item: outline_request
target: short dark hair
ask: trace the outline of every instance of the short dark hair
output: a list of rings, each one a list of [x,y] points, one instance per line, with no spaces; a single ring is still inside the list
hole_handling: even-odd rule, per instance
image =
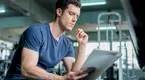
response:
[[[57,0],[55,7],[55,20],[57,16],[56,11],[57,8],[61,8],[64,13],[64,10],[69,6],[67,5],[72,4],[76,5],[76,6],[81,8],[81,1],[79,0]]]

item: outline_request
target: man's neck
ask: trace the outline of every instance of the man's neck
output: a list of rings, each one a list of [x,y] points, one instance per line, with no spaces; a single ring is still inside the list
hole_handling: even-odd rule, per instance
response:
[[[51,22],[50,25],[50,30],[53,36],[56,40],[59,40],[60,36],[62,35],[64,31],[63,31],[58,23],[59,22]]]

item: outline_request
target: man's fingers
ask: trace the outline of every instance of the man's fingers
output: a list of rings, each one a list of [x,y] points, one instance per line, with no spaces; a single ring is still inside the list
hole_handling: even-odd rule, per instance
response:
[[[80,33],[81,33],[82,29],[78,29],[76,33],[76,37],[79,37]]]
[[[85,35],[83,31],[82,30],[79,34],[80,39],[81,38]]]
[[[71,72],[67,75],[67,79],[72,80],[78,80],[83,78],[87,76],[89,74],[84,72],[88,69],[86,68],[84,68],[82,69],[77,72]]]
[[[79,71],[74,74],[76,75],[84,74],[82,73],[87,70],[87,68],[83,68],[85,69],[82,69]]]
[[[77,37],[82,38],[86,35],[84,31],[82,30],[84,29],[78,29],[76,35]]]
[[[89,73],[84,73],[86,74],[82,74],[74,77],[72,78],[75,80],[81,79],[87,76],[88,74]]]
[[[76,33],[78,33],[82,31],[83,31],[83,30],[79,28],[79,30],[78,28]]]
[[[83,72],[87,70],[87,68],[82,68],[81,71],[83,71]]]

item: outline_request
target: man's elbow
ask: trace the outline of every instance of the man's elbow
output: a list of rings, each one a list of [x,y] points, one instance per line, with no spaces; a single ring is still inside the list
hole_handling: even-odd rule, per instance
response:
[[[28,73],[23,69],[21,69],[21,73],[24,78],[28,78]]]
[[[21,69],[21,73],[24,78],[30,78],[30,75],[27,69],[27,68],[22,67]]]

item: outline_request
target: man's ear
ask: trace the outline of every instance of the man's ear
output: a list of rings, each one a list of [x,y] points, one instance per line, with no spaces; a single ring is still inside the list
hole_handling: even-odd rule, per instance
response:
[[[61,8],[57,8],[56,11],[56,13],[58,17],[62,15],[62,9]]]

